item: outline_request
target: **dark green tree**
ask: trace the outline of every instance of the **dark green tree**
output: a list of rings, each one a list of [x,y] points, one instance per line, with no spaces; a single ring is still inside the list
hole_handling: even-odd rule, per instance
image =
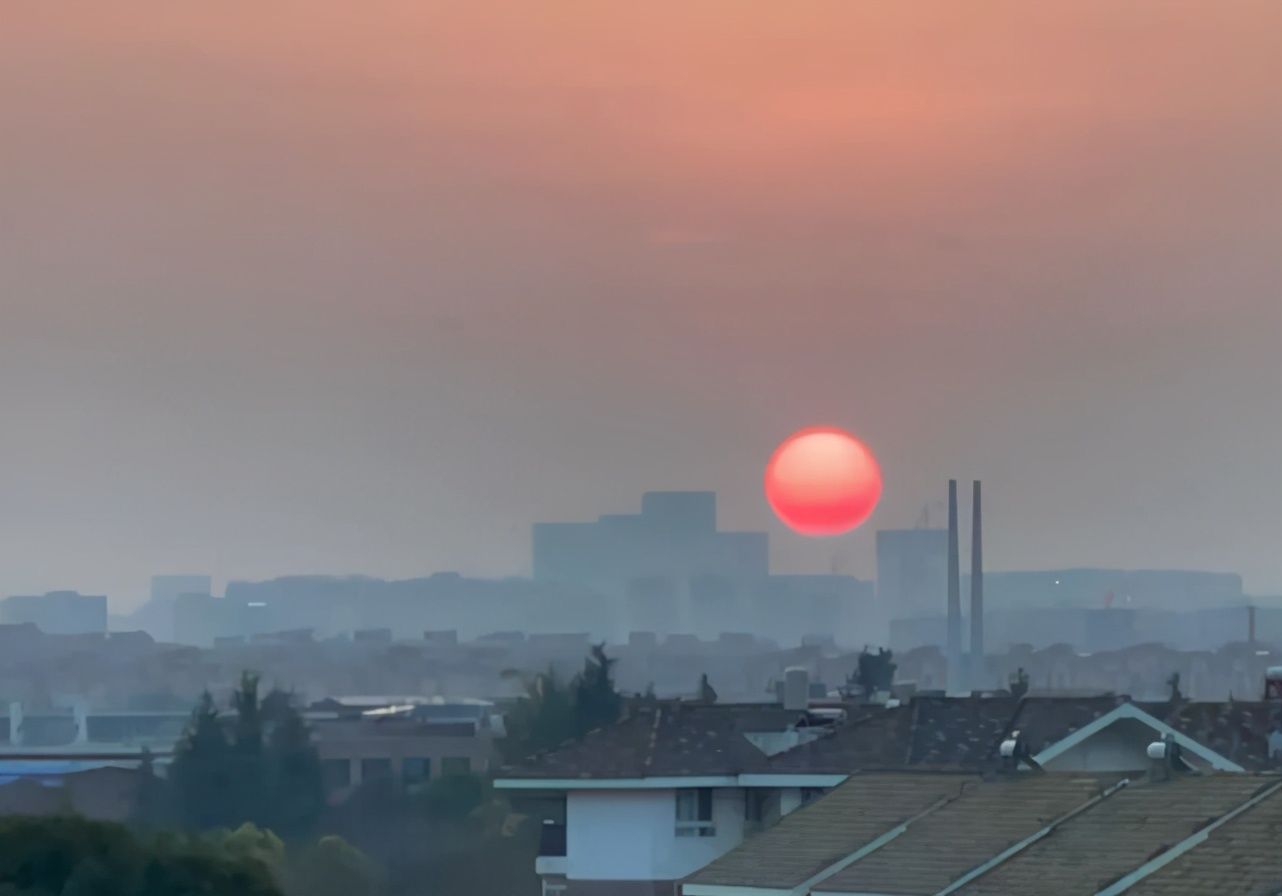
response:
[[[545,672],[537,675],[525,682],[525,694],[512,708],[505,719],[507,734],[502,743],[502,749],[508,761],[516,761],[557,746],[576,736],[574,705],[570,691],[560,681],[554,669],[550,668]]]
[[[573,683],[575,734],[580,737],[589,731],[611,725],[619,719],[623,705],[623,698],[614,687],[612,668],[617,661],[607,656],[604,643],[592,646],[590,654],[585,660],[584,667]]]
[[[291,857],[285,873],[285,887],[290,896],[374,896],[381,892],[381,871],[371,859],[340,837],[331,835],[323,837],[314,845]]]
[[[264,705],[273,704],[273,721],[267,747],[267,788],[271,801],[266,818],[272,829],[289,840],[311,833],[324,809],[325,803],[320,760],[305,721],[287,696],[282,699],[279,691],[272,691],[264,701]]]
[[[267,789],[269,784],[269,771],[264,750],[264,727],[259,692],[259,676],[244,670],[239,686],[231,696],[231,707],[236,713],[232,736],[232,756],[235,799],[240,817],[232,822],[246,821],[265,822],[273,804]]]
[[[229,735],[209,694],[203,695],[177,748],[170,776],[173,802],[179,823],[188,830],[235,828],[246,822],[267,827],[290,840],[310,833],[325,807],[319,757],[310,739],[310,732],[288,695],[273,691],[260,701],[257,676],[246,672],[230,702],[237,715]]]
[[[236,798],[239,791],[235,777],[236,769],[229,743],[211,695],[206,691],[199,700],[183,736],[176,746],[170,775],[175,811],[180,824],[189,829],[197,830],[231,825],[242,820]]]
[[[0,893],[21,893],[27,896],[249,896],[283,896],[265,865],[251,858],[233,856],[201,840],[177,836],[139,837],[123,826],[69,815],[33,818],[19,816],[0,818]]]
[[[887,691],[892,687],[897,666],[893,661],[893,651],[880,647],[875,654],[866,647],[859,654],[855,671],[848,679],[848,686],[864,699],[869,699],[879,691]]]

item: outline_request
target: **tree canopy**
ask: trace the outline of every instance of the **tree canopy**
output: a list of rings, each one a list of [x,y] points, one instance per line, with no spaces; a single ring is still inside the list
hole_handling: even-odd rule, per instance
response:
[[[62,815],[46,817],[12,817],[0,819],[0,893],[13,891],[36,896],[238,896],[284,896],[265,864],[250,856],[233,854],[206,840],[179,836],[140,836],[121,825]]]
[[[582,670],[567,683],[563,682],[552,668],[525,681],[525,694],[506,716],[507,735],[502,745],[507,759],[511,761],[554,748],[569,740],[580,738],[589,731],[610,725],[618,720],[624,707],[624,697],[616,690],[613,678],[613,666],[618,661],[607,656],[604,644],[593,645]]]
[[[260,700],[258,677],[246,672],[230,701],[236,714],[232,725],[225,725],[210,694],[203,694],[177,747],[169,778],[169,797],[164,814],[157,807],[160,801],[152,795],[141,809],[143,825],[160,825],[172,818],[182,828],[193,831],[237,827],[246,821],[265,827],[288,839],[309,835],[325,807],[320,762],[305,722],[288,695],[276,690]],[[148,792],[158,786],[149,780]]]

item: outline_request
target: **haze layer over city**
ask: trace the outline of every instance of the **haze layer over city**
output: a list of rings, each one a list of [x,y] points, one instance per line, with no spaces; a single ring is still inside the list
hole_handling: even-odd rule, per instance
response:
[[[1275,896],[1282,893],[1282,415],[1282,5],[1274,0],[997,0],[916,2],[704,0],[622,4],[571,0],[14,3],[0,9],[0,590],[0,893],[30,896],[983,896]]]

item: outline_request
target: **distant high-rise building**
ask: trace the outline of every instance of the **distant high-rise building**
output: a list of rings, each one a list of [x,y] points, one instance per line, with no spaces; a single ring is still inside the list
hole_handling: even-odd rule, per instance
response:
[[[150,596],[153,601],[170,601],[184,594],[191,594],[208,595],[212,594],[212,578],[207,575],[156,575],[151,578],[151,587]]]
[[[590,523],[536,523],[533,529],[533,564],[535,581],[576,585],[591,588],[618,608],[618,631],[643,630],[667,633],[695,631],[714,636],[727,626],[753,586],[768,575],[768,540],[764,532],[722,532],[716,527],[716,495],[712,492],[650,492],[643,495],[640,514],[606,515]]]
[[[0,622],[10,624],[33,623],[45,634],[105,634],[107,630],[107,597],[100,595],[82,595],[74,591],[55,591],[36,596],[12,596],[0,601]]]
[[[898,619],[937,615],[944,606],[947,589],[948,534],[946,529],[922,528],[901,530],[881,530],[876,533],[877,597],[878,611],[888,619]]]
[[[694,634],[711,640],[724,631],[748,629],[795,645],[807,634],[830,634],[845,645],[865,644],[871,633],[868,623],[872,600],[868,584],[848,576],[771,576],[768,561],[768,536],[763,532],[729,532],[717,530],[716,494],[712,492],[650,492],[643,495],[640,514],[606,515],[588,523],[537,523],[533,530],[533,565],[535,582],[581,587],[595,593],[615,613],[616,623],[612,636],[623,637],[629,631]]]

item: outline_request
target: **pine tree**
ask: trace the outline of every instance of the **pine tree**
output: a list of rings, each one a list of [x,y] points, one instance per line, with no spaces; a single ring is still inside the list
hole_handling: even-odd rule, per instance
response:
[[[267,790],[268,776],[264,752],[264,727],[258,689],[260,680],[256,674],[246,671],[242,673],[240,685],[232,695],[231,703],[236,715],[232,744],[232,761],[234,768],[235,801],[241,817],[233,819],[236,823],[246,821],[263,822],[272,806]]]
[[[312,742],[308,727],[288,696],[274,689],[264,701],[264,706],[272,705],[274,718],[267,749],[269,792],[271,796],[271,810],[268,814],[271,828],[286,838],[298,837],[311,831],[324,808],[324,794],[319,756]]]
[[[211,695],[205,691],[193,712],[183,737],[177,745],[170,775],[179,820],[186,828],[199,830],[231,824],[236,818],[236,786],[231,750]]]
[[[593,646],[582,671],[574,683],[574,711],[576,735],[581,736],[589,731],[611,725],[619,719],[624,699],[615,689],[612,674],[612,667],[617,661],[607,656],[603,644]]]

